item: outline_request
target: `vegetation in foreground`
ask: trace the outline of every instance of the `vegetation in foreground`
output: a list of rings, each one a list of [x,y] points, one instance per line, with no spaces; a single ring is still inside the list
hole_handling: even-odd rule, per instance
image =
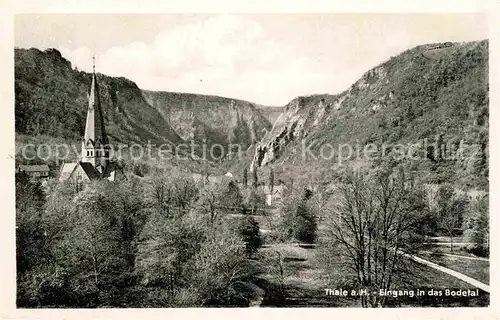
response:
[[[434,272],[405,259],[399,252],[415,252],[427,232],[439,232],[439,225],[428,224],[437,213],[430,209],[428,197],[415,179],[396,168],[386,168],[375,175],[359,173],[347,175],[337,182],[338,191],[326,200],[314,192],[297,185],[283,188],[283,206],[270,207],[259,201],[258,210],[249,210],[255,199],[263,199],[260,187],[244,186],[229,178],[214,184],[194,183],[191,175],[182,171],[150,168],[150,173],[141,178],[129,171],[127,180],[117,183],[97,180],[85,187],[69,183],[61,184],[50,182],[45,193],[22,174],[16,176],[18,307],[172,307],[195,306],[244,306],[261,301],[262,306],[310,305],[330,305],[330,297],[318,297],[329,287],[385,289],[427,287],[436,286]],[[334,305],[367,307],[442,303],[428,301],[410,301],[371,297],[364,299],[335,299]],[[485,234],[483,220],[467,219],[467,209],[459,221],[468,221],[467,227],[475,230],[474,234]],[[443,304],[484,305],[488,299],[483,293],[478,301],[450,300]],[[316,244],[316,249],[293,249],[290,243]],[[262,234],[258,221],[265,221],[273,230]],[[454,279],[447,286],[459,288],[469,286]]]
[[[489,304],[489,296],[483,292],[478,298],[438,298],[418,299],[371,297],[361,299],[324,297],[323,289],[332,287],[383,289],[418,288],[471,288],[467,284],[434,270],[407,260],[401,252],[416,253],[425,250],[431,236],[450,240],[445,253],[459,254],[464,249],[471,256],[488,256],[488,124],[487,41],[466,44],[456,44],[435,50],[433,45],[411,49],[368,72],[348,90],[339,96],[319,95],[294,99],[288,106],[300,105],[299,115],[307,120],[302,134],[286,135],[287,146],[280,149],[280,161],[270,164],[269,180],[262,177],[262,169],[242,173],[242,185],[234,179],[222,179],[208,184],[206,176],[231,165],[231,160],[216,168],[209,163],[192,161],[168,164],[126,162],[128,180],[116,184],[98,180],[86,186],[49,182],[45,191],[21,174],[16,176],[17,303],[19,307],[135,307],[246,306],[260,302],[262,306],[483,306]],[[16,50],[16,145],[78,142],[83,129],[89,75],[71,69],[70,64],[55,51]],[[113,141],[161,144],[169,140],[175,144],[183,141],[181,136],[193,127],[172,128],[159,104],[182,104],[179,95],[167,94],[152,109],[135,84],[123,78],[109,78],[102,76],[102,99],[114,108],[105,115],[110,124],[109,133]],[[450,151],[456,150],[461,140],[477,147],[477,156],[447,161],[432,149],[421,150],[421,160],[398,162],[408,171],[403,172],[382,160],[359,165],[369,170],[355,174],[322,162],[300,161],[294,143],[304,133],[308,133],[306,142],[317,142],[314,152],[324,143],[412,143],[427,138],[430,143],[449,142]],[[488,272],[483,262],[453,263],[447,258],[428,258],[484,281]],[[281,188],[282,205],[267,206],[263,180],[268,182],[267,190]],[[244,126],[228,134],[248,145],[250,136]],[[247,167],[254,153],[248,148],[245,159],[231,168]],[[227,130],[204,131],[225,141]],[[190,172],[201,172],[202,180],[195,183]],[[57,172],[58,162],[48,160],[53,174]],[[468,244],[464,247],[452,241],[458,236]],[[326,118],[314,118],[321,105]],[[297,242],[308,244],[308,249],[291,245]],[[338,109],[334,108],[340,97],[344,97]],[[230,105],[215,97],[217,104]],[[469,156],[475,150],[464,150]]]

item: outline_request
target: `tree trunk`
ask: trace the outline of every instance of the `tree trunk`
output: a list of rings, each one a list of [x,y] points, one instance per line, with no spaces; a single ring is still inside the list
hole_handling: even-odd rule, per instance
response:
[[[451,231],[450,234],[450,249],[452,253],[454,252],[453,249],[453,235]]]

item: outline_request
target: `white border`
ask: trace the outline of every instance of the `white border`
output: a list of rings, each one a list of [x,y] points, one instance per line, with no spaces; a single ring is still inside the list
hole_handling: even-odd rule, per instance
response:
[[[498,171],[494,165],[497,161],[498,150],[496,140],[499,136],[499,130],[494,125],[499,119],[498,109],[499,103],[500,74],[499,70],[500,44],[499,19],[500,5],[499,1],[461,1],[457,0],[395,1],[286,1],[256,0],[243,2],[239,1],[148,1],[144,0],[130,1],[31,1],[11,1],[2,4],[3,13],[0,17],[0,76],[1,80],[0,93],[1,144],[0,167],[0,199],[2,219],[0,226],[0,246],[2,254],[0,280],[0,317],[6,319],[26,319],[30,318],[43,319],[66,318],[77,319],[100,318],[117,318],[122,319],[175,317],[184,318],[227,318],[249,319],[273,317],[285,318],[289,320],[317,317],[326,318],[350,318],[357,317],[368,318],[453,318],[459,319],[482,318],[498,318],[498,291],[497,286],[498,254],[496,230],[500,219],[496,215],[500,200],[496,199],[498,188]],[[490,12],[490,191],[491,240],[492,245],[491,260],[491,304],[489,308],[415,308],[375,310],[371,309],[323,308],[278,309],[274,308],[229,309],[76,309],[15,309],[15,230],[14,193],[14,138],[13,31],[13,18],[15,13],[277,13],[365,12],[423,12],[486,12]]]

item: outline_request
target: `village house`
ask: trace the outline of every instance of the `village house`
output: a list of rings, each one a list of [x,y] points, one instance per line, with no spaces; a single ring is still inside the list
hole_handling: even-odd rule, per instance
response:
[[[41,165],[19,165],[16,170],[16,173],[24,172],[25,173],[29,176],[32,181],[41,180],[45,180],[49,178],[50,174],[50,170],[48,166],[49,165],[43,164]]]

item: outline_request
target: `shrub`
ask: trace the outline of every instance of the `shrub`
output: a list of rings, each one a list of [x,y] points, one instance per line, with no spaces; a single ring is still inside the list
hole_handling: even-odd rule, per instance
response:
[[[245,213],[250,214],[262,214],[262,211],[258,209],[264,209],[266,206],[265,195],[263,191],[258,189],[246,189],[243,193],[243,204],[245,208]]]
[[[310,199],[310,192],[308,189],[302,197],[295,191],[288,195],[284,201],[285,205],[282,213],[283,219],[280,224],[280,230],[285,238],[292,238],[304,243],[312,243],[316,240],[317,222],[316,213]]]
[[[246,252],[248,257],[252,257],[255,252],[260,248],[262,244],[262,240],[260,234],[259,224],[251,215],[241,221],[238,229],[239,233],[242,237],[246,247]]]

